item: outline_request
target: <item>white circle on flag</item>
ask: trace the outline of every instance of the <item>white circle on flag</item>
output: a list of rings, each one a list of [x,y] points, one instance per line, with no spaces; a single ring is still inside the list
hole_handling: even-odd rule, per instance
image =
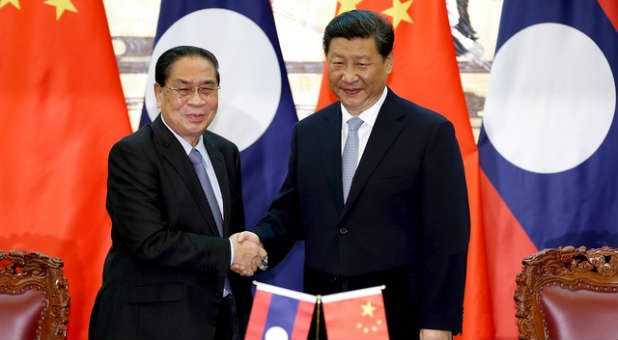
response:
[[[264,339],[267,340],[285,340],[289,339],[289,336],[285,329],[284,329],[280,327],[276,326],[268,329],[265,334]]]
[[[148,72],[145,102],[151,120],[159,113],[153,88],[154,80],[154,67],[159,56],[171,47],[182,45],[191,45],[204,48],[214,53],[218,60],[221,79],[219,95],[219,105],[216,117],[208,129],[229,139],[236,144],[241,151],[253,144],[266,130],[275,116],[279,104],[281,92],[281,74],[275,50],[263,30],[251,20],[237,12],[225,9],[205,9],[190,13],[177,21],[162,35],[153,50],[151,63]]]
[[[497,52],[491,71],[483,122],[488,137],[498,152],[510,162],[523,169],[538,173],[555,173],[574,168],[590,157],[602,143],[610,128],[616,106],[616,90],[610,65],[602,52],[592,39],[573,27],[554,23],[543,23],[527,27],[511,37]]]

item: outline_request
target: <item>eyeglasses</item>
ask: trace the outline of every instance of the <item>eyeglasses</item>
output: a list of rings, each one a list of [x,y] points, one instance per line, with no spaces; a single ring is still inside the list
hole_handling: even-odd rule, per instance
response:
[[[212,87],[206,86],[187,88],[179,88],[167,86],[162,86],[172,91],[178,99],[184,100],[188,99],[194,95],[196,91],[201,98],[205,99],[210,97],[216,94],[220,87]]]

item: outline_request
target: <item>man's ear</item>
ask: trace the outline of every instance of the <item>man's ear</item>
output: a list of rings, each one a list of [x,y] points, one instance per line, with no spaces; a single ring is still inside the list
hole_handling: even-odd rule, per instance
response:
[[[393,53],[392,50],[386,58],[385,57],[386,70],[387,74],[390,74],[392,71],[394,60]]]
[[[155,82],[154,85],[154,90],[157,106],[160,110],[161,104],[161,97],[163,89],[159,84]]]

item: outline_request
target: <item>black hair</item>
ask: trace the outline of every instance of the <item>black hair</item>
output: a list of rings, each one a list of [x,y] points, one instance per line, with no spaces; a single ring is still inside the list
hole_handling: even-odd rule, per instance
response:
[[[367,10],[352,10],[338,15],[329,22],[325,29],[323,40],[323,46],[325,54],[328,54],[331,40],[338,37],[349,39],[374,37],[378,52],[385,58],[391,53],[394,41],[394,33],[392,25],[380,14]]]
[[[176,46],[164,52],[158,59],[155,68],[155,80],[160,86],[164,86],[170,72],[172,64],[180,58],[188,56],[196,56],[201,57],[211,62],[215,68],[217,84],[220,84],[220,77],[218,69],[219,67],[218,62],[214,54],[207,50],[199,47],[191,46]]]

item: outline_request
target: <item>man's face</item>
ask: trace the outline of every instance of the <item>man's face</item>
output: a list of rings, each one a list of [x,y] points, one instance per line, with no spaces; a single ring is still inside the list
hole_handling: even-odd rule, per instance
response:
[[[335,38],[331,40],[327,56],[329,86],[352,116],[356,116],[374,104],[379,99],[386,84],[386,80],[392,69],[393,62],[392,53],[384,58],[378,53],[374,37],[349,39],[343,38]]]
[[[218,102],[218,97],[216,73],[214,66],[209,60],[199,56],[186,56],[178,59],[171,64],[169,75],[163,87],[155,83],[155,92],[157,103],[166,122],[175,132],[192,145],[196,145],[200,135],[204,132],[214,118],[217,110]],[[194,88],[199,88],[197,94]]]

